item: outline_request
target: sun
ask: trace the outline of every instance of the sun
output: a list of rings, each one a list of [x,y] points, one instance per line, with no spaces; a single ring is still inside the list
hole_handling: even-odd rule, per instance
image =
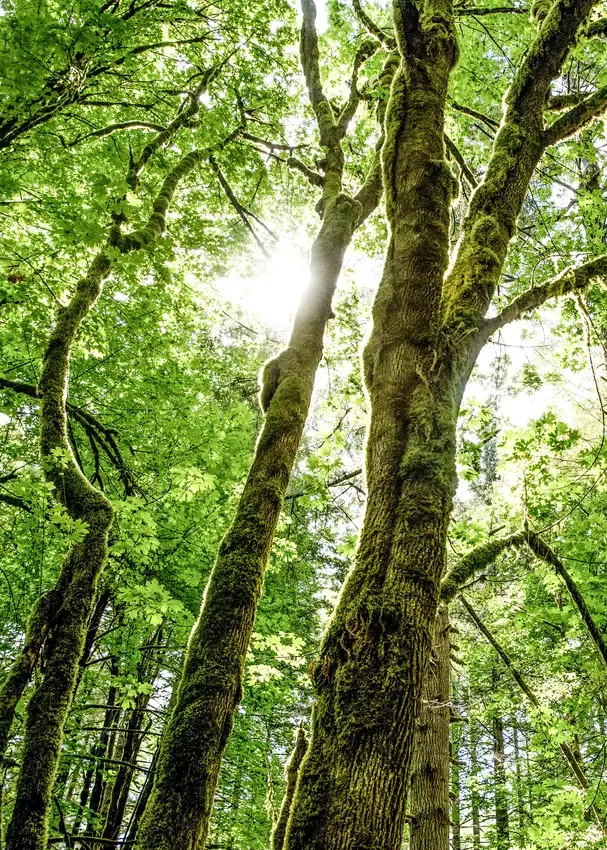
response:
[[[288,336],[295,313],[309,281],[309,267],[308,252],[294,241],[285,239],[278,242],[265,262],[261,264],[254,274],[247,275],[244,271],[236,270],[229,275],[215,282],[215,286],[224,298],[237,305],[250,317],[259,321],[261,325],[284,337]]]

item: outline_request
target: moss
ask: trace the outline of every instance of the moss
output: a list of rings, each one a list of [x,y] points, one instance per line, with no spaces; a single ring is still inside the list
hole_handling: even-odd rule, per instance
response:
[[[553,4],[553,0],[533,0],[530,12],[531,20],[535,21],[540,26],[549,13]]]
[[[278,818],[271,837],[271,850],[283,850],[288,821],[295,792],[299,770],[308,747],[308,741],[304,730],[301,726],[297,733],[295,746],[285,767],[285,791]]]

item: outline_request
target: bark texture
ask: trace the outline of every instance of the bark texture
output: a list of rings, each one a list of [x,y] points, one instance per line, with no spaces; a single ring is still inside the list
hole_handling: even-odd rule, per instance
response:
[[[423,704],[417,725],[409,804],[410,824],[410,850],[449,850],[450,817],[450,629],[447,606],[441,606],[438,613],[431,657],[422,700]]]
[[[555,1],[515,75],[504,101],[504,114],[483,182],[476,189],[449,269],[449,214],[454,180],[444,152],[444,113],[449,79],[458,55],[452,3],[447,0],[394,0],[394,22],[401,64],[393,82],[386,117],[383,171],[390,236],[383,274],[373,307],[373,327],[363,354],[364,377],[371,408],[366,451],[367,506],[355,561],[325,635],[314,678],[317,693],[310,746],[302,764],[284,850],[400,850],[415,728],[445,561],[446,537],[455,486],[455,441],[458,410],[469,373],[487,337],[483,325],[533,172],[549,142],[544,131],[544,111],[550,88],[594,3],[590,0]],[[545,297],[561,294],[550,288]]]

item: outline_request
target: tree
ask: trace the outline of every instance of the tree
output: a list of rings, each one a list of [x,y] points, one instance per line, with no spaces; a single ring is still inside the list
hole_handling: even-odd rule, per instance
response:
[[[596,4],[560,2],[536,10],[539,31],[518,66],[505,98],[503,118],[483,180],[473,195],[458,245],[449,265],[449,212],[453,179],[444,155],[444,117],[449,79],[458,57],[454,10],[450,3],[405,3],[396,3],[394,22],[401,64],[393,84],[387,115],[383,159],[387,217],[391,232],[384,273],[375,301],[373,328],[364,352],[365,379],[371,405],[366,458],[367,506],[356,559],[324,640],[315,675],[317,695],[310,746],[303,763],[287,831],[286,848],[400,847],[413,741],[445,553],[447,529],[455,486],[456,418],[469,373],[489,335],[548,299],[583,287],[606,271],[605,257],[594,258],[517,297],[494,319],[483,318],[493,297],[532,175],[547,148],[579,129],[605,107],[604,92],[594,94],[547,126],[545,112],[552,85]]]

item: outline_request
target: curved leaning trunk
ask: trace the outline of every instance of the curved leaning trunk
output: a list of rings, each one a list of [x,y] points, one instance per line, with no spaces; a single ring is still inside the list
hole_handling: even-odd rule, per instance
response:
[[[2,684],[0,691],[0,765],[5,754],[16,709],[34,670],[47,634],[59,604],[59,595],[57,589],[42,595],[36,603],[36,607],[27,625],[24,644],[8,672]]]
[[[197,850],[205,844],[222,755],[232,728],[234,712],[241,697],[244,664],[274,533],[309,409],[316,372],[322,355],[325,326],[332,315],[331,301],[342,266],[344,254],[360,217],[360,203],[340,194],[324,210],[323,224],[311,251],[311,282],[299,308],[288,347],[264,367],[260,400],[267,415],[256,447],[254,459],[232,524],[223,540],[203,598],[200,616],[191,635],[176,705],[165,731],[160,747],[154,790],[139,828],[138,850]]]

